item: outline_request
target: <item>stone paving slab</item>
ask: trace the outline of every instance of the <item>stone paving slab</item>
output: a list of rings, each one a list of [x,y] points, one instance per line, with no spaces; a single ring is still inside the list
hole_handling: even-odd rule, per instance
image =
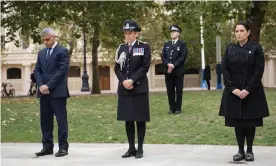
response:
[[[128,148],[128,144],[93,144],[71,143],[69,149],[69,155],[64,157],[58,158],[54,157],[54,155],[50,155],[41,157],[36,157],[34,153],[41,150],[41,144],[35,143],[1,143],[1,165],[4,166],[68,166],[145,166],[217,166],[242,165],[276,166],[276,146],[253,146],[256,161],[252,162],[238,162],[236,163],[232,162],[232,155],[237,152],[237,146],[223,146],[201,145],[176,145],[166,144],[162,145],[156,144],[144,144],[144,158],[140,159],[131,158],[123,159],[120,157]],[[55,153],[59,149],[55,146]]]

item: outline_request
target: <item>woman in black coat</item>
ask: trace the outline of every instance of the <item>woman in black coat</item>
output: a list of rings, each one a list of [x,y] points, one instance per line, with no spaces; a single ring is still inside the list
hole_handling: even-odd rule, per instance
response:
[[[262,47],[259,43],[249,40],[250,30],[248,24],[242,22],[235,25],[235,35],[238,42],[237,44],[230,44],[226,49],[222,62],[222,71],[225,87],[222,98],[219,115],[225,117],[225,125],[229,127],[234,127],[239,150],[237,154],[233,156],[233,161],[239,161],[244,159],[247,161],[254,161],[254,156],[252,148],[255,135],[256,127],[260,127],[263,126],[263,118],[269,116],[269,111],[263,87],[261,80],[264,72],[264,55]],[[247,151],[245,154],[244,148],[245,138],[247,143]]]
[[[117,120],[121,121],[125,121],[125,126],[129,144],[129,148],[127,152],[121,157],[125,158],[134,156],[137,158],[143,157],[143,144],[145,135],[146,127],[146,122],[150,121],[149,103],[149,99],[148,95],[149,91],[147,73],[149,69],[151,60],[151,54],[149,45],[145,43],[138,40],[137,39],[141,30],[136,22],[132,20],[125,20],[123,29],[126,43],[120,45],[116,53],[116,63],[114,69],[117,77],[119,81],[118,86],[118,101],[117,116]],[[138,148],[136,151],[135,144],[135,125],[135,121],[137,126],[138,140]]]
[[[210,86],[211,74],[211,69],[209,64],[207,64],[204,70],[203,78],[206,82],[208,87],[208,90],[210,90]]]

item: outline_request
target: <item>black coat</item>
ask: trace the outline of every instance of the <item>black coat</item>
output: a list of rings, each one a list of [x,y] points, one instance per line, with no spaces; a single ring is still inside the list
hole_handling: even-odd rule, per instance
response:
[[[49,88],[50,92],[50,96],[54,98],[67,97],[69,97],[69,94],[67,84],[67,76],[69,68],[69,54],[68,49],[58,44],[57,44],[53,50],[47,62],[46,61],[47,48],[45,48],[38,52],[38,55],[36,64],[34,72],[37,86],[39,87],[43,85],[47,85]],[[39,90],[38,92],[38,96],[39,98],[42,94]]]
[[[211,70],[209,65],[206,65],[206,66],[204,70],[203,79],[206,80],[211,80]]]
[[[267,103],[263,87],[261,80],[263,75],[265,62],[263,50],[260,44],[249,40],[246,44],[241,47],[239,44],[232,44],[228,46],[225,52],[222,62],[222,71],[225,87],[222,98],[219,115],[224,116],[229,118],[248,119],[254,119],[261,118],[269,116],[269,112]],[[242,99],[232,93],[232,91],[237,88],[241,90],[245,89],[250,93],[246,98]]]
[[[163,48],[161,58],[163,63],[165,67],[165,73],[167,73],[168,69],[167,64],[170,63],[174,65],[174,69],[172,70],[171,74],[184,74],[185,72],[184,68],[184,64],[187,58],[188,54],[188,52],[187,47],[185,42],[181,40],[178,40],[173,46],[172,41],[169,41],[165,43]]]
[[[32,82],[32,83],[36,83],[35,74],[33,73],[32,72],[30,78]]]
[[[133,46],[131,51],[129,52],[127,44],[121,44],[118,51],[118,55],[120,56],[122,52],[126,52],[126,59],[125,64],[121,72],[120,68],[120,64],[116,63],[114,68],[116,76],[117,76],[118,80],[119,80],[117,93],[121,95],[131,95],[135,94],[148,93],[149,91],[147,72],[149,71],[151,61],[151,57],[150,46],[147,44],[143,42],[137,40]],[[127,79],[131,79],[134,81],[133,85],[135,87],[131,90],[125,89],[122,83],[122,82]],[[138,49],[140,49],[140,51],[143,51],[143,55],[136,55],[132,52]]]

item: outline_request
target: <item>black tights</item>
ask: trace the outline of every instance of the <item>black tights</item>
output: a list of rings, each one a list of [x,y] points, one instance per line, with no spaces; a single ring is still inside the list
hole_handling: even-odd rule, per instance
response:
[[[125,125],[126,127],[126,131],[128,139],[129,145],[129,149],[135,148],[135,126],[134,121],[126,121]],[[146,123],[144,122],[136,122],[137,126],[138,142],[138,150],[142,150],[143,148],[143,144],[145,135],[146,127]]]
[[[248,128],[244,127],[235,127],[235,132],[237,141],[239,148],[239,152],[241,153],[245,153],[244,148],[245,139],[246,139],[247,145],[247,153],[253,153],[253,152],[252,148],[255,135],[256,129],[255,127]]]

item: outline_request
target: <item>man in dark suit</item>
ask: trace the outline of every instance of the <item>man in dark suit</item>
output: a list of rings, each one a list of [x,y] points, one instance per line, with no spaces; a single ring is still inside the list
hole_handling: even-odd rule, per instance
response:
[[[40,122],[42,133],[42,139],[43,149],[35,154],[38,156],[42,156],[46,155],[53,154],[54,143],[53,142],[53,120],[55,114],[58,126],[58,133],[59,151],[54,155],[59,158],[68,154],[68,149],[69,145],[67,141],[68,133],[67,112],[66,105],[66,101],[69,96],[67,84],[67,75],[69,67],[69,53],[67,49],[57,43],[55,31],[51,28],[44,28],[41,33],[41,38],[46,48],[39,51],[34,73],[35,73],[36,83],[39,89],[38,94],[39,99],[40,97]]]
[[[179,38],[181,31],[182,31],[180,27],[176,25],[171,25],[170,28],[172,41],[169,41],[165,43],[162,51],[162,56],[161,54],[162,61],[165,66],[165,79],[167,90],[169,105],[170,108],[169,113],[172,114],[172,113],[177,114],[175,115],[180,114],[181,110],[182,102],[183,87],[184,75],[184,63],[187,57],[187,47],[185,42],[181,40],[179,40]],[[175,92],[176,94],[176,100],[175,97]]]

